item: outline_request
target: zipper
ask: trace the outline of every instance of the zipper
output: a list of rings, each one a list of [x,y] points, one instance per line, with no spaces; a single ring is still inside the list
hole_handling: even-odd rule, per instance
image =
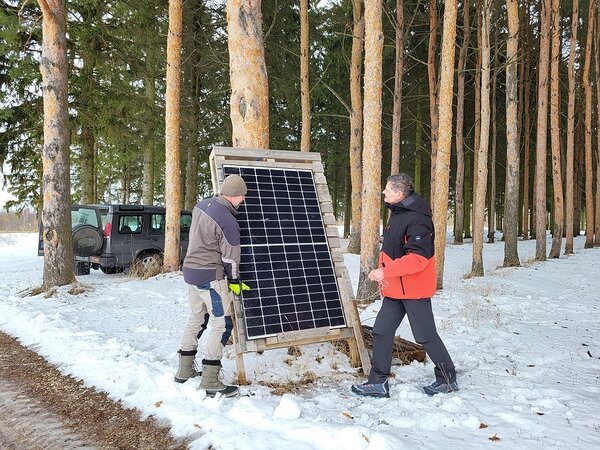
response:
[[[403,295],[407,295],[406,294],[403,282],[403,278],[404,277],[400,276],[400,281]]]

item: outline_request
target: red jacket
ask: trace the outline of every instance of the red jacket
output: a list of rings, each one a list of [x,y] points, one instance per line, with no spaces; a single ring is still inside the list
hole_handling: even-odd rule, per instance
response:
[[[388,205],[391,211],[389,222],[384,231],[384,237],[379,260],[379,267],[383,269],[384,279],[381,285],[381,295],[393,299],[420,299],[432,297],[436,290],[436,272],[434,252],[434,244],[435,236],[430,206],[414,192],[399,203]]]

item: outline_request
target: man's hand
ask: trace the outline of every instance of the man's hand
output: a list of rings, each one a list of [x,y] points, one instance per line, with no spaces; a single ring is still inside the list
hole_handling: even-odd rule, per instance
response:
[[[384,274],[383,269],[380,268],[372,270],[368,275],[368,278],[372,281],[378,282],[383,280],[384,278]]]
[[[236,296],[240,296],[241,292],[244,291],[249,291],[250,287],[238,279],[228,279],[228,286],[229,290],[235,294]]]

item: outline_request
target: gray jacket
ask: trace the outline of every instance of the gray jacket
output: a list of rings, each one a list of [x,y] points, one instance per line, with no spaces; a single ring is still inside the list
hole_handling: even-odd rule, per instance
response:
[[[193,208],[187,253],[183,265],[183,275],[186,283],[198,286],[205,285],[213,281],[222,279],[226,277],[233,279],[239,278],[240,248],[240,230],[236,217],[237,211],[229,201],[222,196],[218,195],[201,201]]]

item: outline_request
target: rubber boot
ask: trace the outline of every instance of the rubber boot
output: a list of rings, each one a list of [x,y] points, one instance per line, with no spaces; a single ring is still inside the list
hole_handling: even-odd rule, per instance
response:
[[[179,350],[179,367],[174,379],[177,383],[183,383],[189,379],[198,376],[202,375],[202,372],[197,372],[194,366],[195,357],[197,353],[196,349],[192,351],[187,351]]]
[[[238,394],[239,390],[238,386],[229,386],[222,383],[220,379],[221,364],[219,360],[204,360],[202,361],[203,367],[203,374],[200,386],[201,389],[204,389],[209,397],[213,397],[218,393],[226,397],[230,397]]]

